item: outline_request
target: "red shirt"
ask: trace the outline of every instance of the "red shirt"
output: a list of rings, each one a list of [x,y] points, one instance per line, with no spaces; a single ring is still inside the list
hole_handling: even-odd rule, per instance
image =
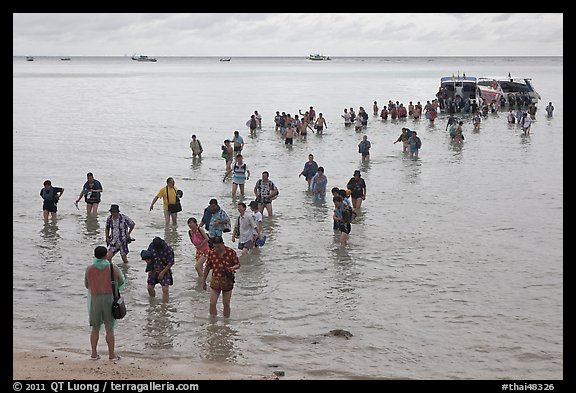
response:
[[[232,249],[224,245],[224,254],[222,255],[219,254],[215,245],[215,248],[209,251],[207,260],[206,265],[209,270],[212,269],[212,277],[223,277],[225,276],[224,272],[226,267],[229,268],[235,265],[240,265],[240,262],[236,252]]]

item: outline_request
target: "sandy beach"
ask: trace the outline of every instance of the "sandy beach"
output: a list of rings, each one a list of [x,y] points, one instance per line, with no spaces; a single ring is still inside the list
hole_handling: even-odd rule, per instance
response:
[[[222,363],[213,363],[200,361],[192,363],[188,361],[178,363],[168,362],[164,360],[151,361],[150,359],[137,358],[123,355],[119,361],[110,361],[105,354],[97,361],[90,360],[88,355],[58,350],[19,350],[13,349],[13,380],[156,380],[273,380],[280,379],[275,375],[258,375],[248,373],[227,364],[223,367]]]

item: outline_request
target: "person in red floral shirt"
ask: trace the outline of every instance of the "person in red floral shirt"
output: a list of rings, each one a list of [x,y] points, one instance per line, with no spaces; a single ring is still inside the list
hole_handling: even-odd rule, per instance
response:
[[[230,317],[230,302],[232,294],[232,290],[234,285],[234,273],[240,266],[240,262],[235,250],[224,245],[223,240],[221,236],[215,236],[213,242],[214,248],[209,251],[203,274],[203,290],[207,289],[206,281],[210,270],[212,270],[212,274],[210,284],[210,301],[209,312],[212,317],[217,316],[217,311],[216,307],[220,292],[222,292],[223,316]]]

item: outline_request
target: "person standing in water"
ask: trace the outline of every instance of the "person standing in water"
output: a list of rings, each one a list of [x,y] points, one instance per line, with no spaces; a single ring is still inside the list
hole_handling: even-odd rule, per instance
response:
[[[101,200],[101,192],[103,192],[103,188],[100,182],[94,178],[93,174],[90,171],[87,175],[87,180],[83,186],[83,188],[78,198],[75,202],[75,205],[78,206],[78,203],[83,195],[85,198],[86,206],[86,210],[88,214],[92,213],[96,214],[99,204]]]
[[[197,157],[200,158],[203,151],[203,148],[201,143],[199,139],[197,139],[196,135],[192,135],[191,137],[190,148],[192,152],[192,157],[195,158]]]
[[[236,252],[232,249],[224,245],[224,242],[221,236],[215,236],[213,242],[215,247],[210,250],[203,274],[203,289],[207,290],[207,285],[206,280],[211,269],[212,271],[210,286],[209,315],[214,319],[217,314],[217,304],[220,293],[222,293],[223,315],[226,318],[230,317],[231,310],[230,306],[233,287],[235,282],[235,278],[234,274],[240,266],[240,261]]]
[[[304,169],[302,171],[299,175],[299,177],[303,175],[304,175],[306,180],[308,183],[308,188],[310,188],[312,179],[316,173],[318,169],[318,164],[314,161],[314,157],[311,153],[310,155],[309,153],[308,160],[304,165]]]
[[[312,178],[311,183],[311,188],[313,192],[315,200],[320,200],[325,198],[327,185],[328,180],[324,173],[324,167],[319,167],[316,175]]]
[[[203,273],[203,266],[207,259],[208,253],[210,249],[209,244],[209,239],[208,235],[203,228],[199,226],[197,221],[195,217],[190,217],[187,222],[189,229],[188,233],[190,240],[196,249],[195,261],[195,268],[197,272],[199,278],[201,278]]]
[[[115,353],[115,342],[114,329],[116,325],[116,321],[112,315],[113,290],[112,281],[112,277],[118,290],[123,289],[125,282],[124,276],[118,267],[113,265],[106,259],[107,251],[106,247],[102,246],[97,246],[94,251],[94,258],[91,265],[86,268],[85,272],[84,283],[87,290],[88,288],[88,305],[89,323],[92,329],[90,335],[91,354],[90,360],[96,360],[100,359],[97,349],[100,333],[100,328],[104,323],[106,334],[105,338],[108,348],[108,355],[110,360],[120,360],[120,356]]]
[[[44,223],[47,225],[49,213],[54,222],[57,218],[57,204],[60,198],[64,191],[64,188],[58,187],[53,187],[50,180],[45,180],[43,184],[44,186],[40,191],[40,195],[43,200],[43,215]]]

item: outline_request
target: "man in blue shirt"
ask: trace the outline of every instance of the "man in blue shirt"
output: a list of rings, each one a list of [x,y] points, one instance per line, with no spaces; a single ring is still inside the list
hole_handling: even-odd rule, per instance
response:
[[[98,206],[101,200],[101,192],[104,190],[100,182],[94,178],[93,174],[90,171],[87,175],[87,182],[83,186],[83,188],[78,198],[75,202],[76,207],[80,200],[84,195],[85,201],[87,205],[86,208],[88,214],[92,213],[96,214],[97,212]]]

